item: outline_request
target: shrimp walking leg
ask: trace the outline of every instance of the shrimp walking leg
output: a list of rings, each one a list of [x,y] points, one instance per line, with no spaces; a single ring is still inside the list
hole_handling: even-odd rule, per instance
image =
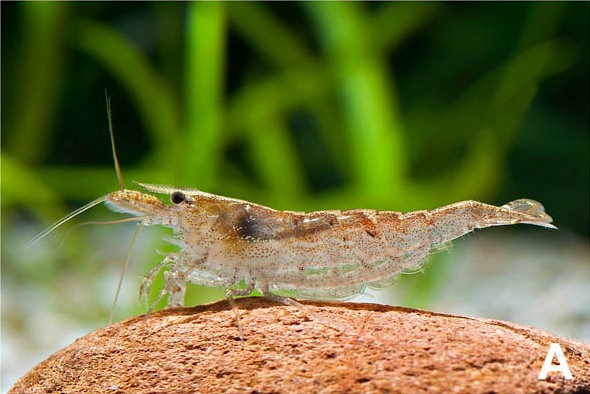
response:
[[[167,305],[168,308],[173,307],[179,307],[183,306],[184,297],[186,292],[186,285],[187,281],[183,272],[175,270],[172,270],[164,272],[164,276],[165,284],[163,292],[165,291],[168,294]]]
[[[236,322],[238,327],[240,340],[244,342],[243,330],[241,322],[238,308],[233,297],[236,296],[244,296],[248,295],[253,291],[254,287],[254,281],[249,281],[245,289],[238,289],[226,288],[226,297],[233,311],[236,318]]]
[[[264,296],[270,300],[289,306],[293,306],[303,313],[306,317],[311,318],[317,321],[326,326],[339,331],[344,331],[345,327],[337,323],[317,314],[312,312],[309,308],[302,304],[291,298],[274,294],[268,289],[268,285],[263,285],[265,286],[261,286],[261,290]]]
[[[144,299],[147,305],[149,295],[151,290],[151,286],[153,281],[158,274],[164,267],[170,263],[175,261],[175,255],[171,255],[173,254],[167,256],[157,265],[146,274],[142,280],[140,287],[139,296],[140,300]],[[161,295],[156,302],[157,303],[161,299]]]

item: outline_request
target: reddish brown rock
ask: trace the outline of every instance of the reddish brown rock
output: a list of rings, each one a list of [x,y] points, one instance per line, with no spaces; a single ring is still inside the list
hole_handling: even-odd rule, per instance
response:
[[[543,331],[506,322],[470,318],[382,305],[342,303],[308,303],[308,317],[295,308],[276,304],[261,298],[238,299],[246,341],[240,342],[232,312],[225,301],[199,307],[168,310],[152,314],[148,319],[140,316],[92,332],[38,365],[16,383],[10,393],[88,392],[113,393],[145,392],[254,393],[332,392],[337,393],[399,392],[520,393],[590,392],[590,345],[552,335]],[[551,343],[560,343],[574,378],[567,381],[562,374],[553,372],[543,381],[536,380]]]

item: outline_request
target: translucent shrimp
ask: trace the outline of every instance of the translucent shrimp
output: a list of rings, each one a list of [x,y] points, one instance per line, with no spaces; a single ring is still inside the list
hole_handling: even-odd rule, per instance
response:
[[[291,305],[299,305],[290,298],[276,294],[276,292],[312,299],[345,299],[359,294],[368,286],[381,287],[387,284],[401,272],[417,270],[422,266],[431,251],[478,228],[521,223],[556,228],[540,203],[529,199],[519,199],[498,207],[474,201],[465,201],[432,210],[405,213],[358,209],[360,210],[301,212],[280,211],[246,201],[214,195],[197,190],[139,183],[149,192],[169,194],[172,205],[165,204],[151,194],[128,190],[117,191],[106,196],[106,205],[116,211],[136,216],[146,225],[160,225],[172,228],[179,251],[166,256],[163,261],[145,276],[140,291],[142,295],[149,294],[152,281],[163,267],[169,268],[164,272],[165,284],[159,298],[168,294],[168,307],[182,306],[187,283],[226,288],[226,295],[233,307],[233,296],[249,294],[256,287],[264,296]],[[243,280],[247,284],[246,289],[234,287]]]
[[[154,279],[165,267],[163,288],[153,305],[166,295],[168,307],[182,306],[187,283],[226,288],[226,296],[235,313],[241,340],[244,335],[233,296],[249,295],[256,287],[265,297],[294,306],[305,308],[287,295],[315,299],[346,299],[363,292],[367,286],[384,287],[400,273],[420,269],[431,251],[440,249],[445,244],[478,228],[521,223],[556,229],[541,203],[527,199],[519,199],[498,207],[475,201],[460,202],[432,210],[406,213],[362,209],[307,212],[281,211],[246,201],[214,195],[194,189],[139,183],[146,191],[158,194],[168,194],[172,204],[166,204],[151,194],[125,189],[115,150],[109,101],[107,96],[107,107],[113,155],[120,190],[99,198],[62,219],[35,238],[34,243],[69,219],[103,202],[112,210],[134,216],[125,220],[135,220],[144,225],[161,225],[174,229],[174,244],[179,245],[179,251],[168,255],[143,278],[139,296],[148,296]],[[243,281],[246,285],[245,289],[237,286]]]

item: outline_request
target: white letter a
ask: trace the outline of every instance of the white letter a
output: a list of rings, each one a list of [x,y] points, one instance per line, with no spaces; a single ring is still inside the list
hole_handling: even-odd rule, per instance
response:
[[[551,344],[546,357],[542,368],[538,376],[538,380],[545,380],[548,372],[560,372],[564,375],[565,379],[573,379],[573,377],[570,370],[566,359],[559,344],[560,343],[551,343]],[[552,363],[553,359],[556,355],[559,364],[553,365]]]

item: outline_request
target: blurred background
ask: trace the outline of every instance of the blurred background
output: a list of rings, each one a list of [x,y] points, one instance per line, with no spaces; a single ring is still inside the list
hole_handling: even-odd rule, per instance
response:
[[[104,89],[110,93],[118,154],[127,188],[136,188],[131,181],[180,185],[290,210],[370,208],[400,211],[430,209],[469,198],[498,205],[522,197],[541,200],[560,231],[527,226],[488,229],[454,242],[454,247],[433,255],[422,273],[401,276],[395,286],[360,297],[361,301],[394,304],[479,317],[503,319],[536,326],[559,335],[590,341],[589,172],[589,3],[214,3],[111,3],[23,2],[2,4],[2,153],[2,392],[39,361],[107,322],[115,290],[135,224],[75,226],[84,222],[122,219],[102,206],[89,211],[27,249],[25,243],[44,228],[77,207],[118,188],[109,142]],[[148,227],[139,238],[114,316],[117,321],[146,311],[136,297],[143,275],[163,257],[157,253],[175,250],[162,240],[167,231]],[[187,306],[223,299],[223,290],[190,286]]]

